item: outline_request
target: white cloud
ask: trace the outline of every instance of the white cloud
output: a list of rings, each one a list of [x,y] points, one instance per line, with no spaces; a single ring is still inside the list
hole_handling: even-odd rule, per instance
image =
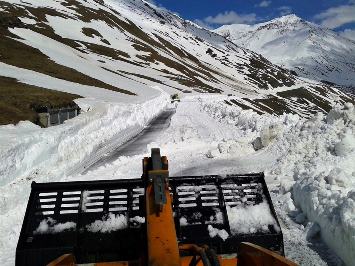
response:
[[[292,8],[289,6],[280,6],[282,7],[278,7],[277,10],[278,10],[280,15],[282,16],[291,14],[292,12]]]
[[[265,7],[268,7],[271,3],[273,1],[269,1],[265,0],[256,5],[258,7],[263,7],[261,8]]]
[[[355,41],[355,30],[351,29],[346,29],[342,32],[339,32],[340,35],[347,38],[352,40]]]
[[[318,14],[314,17],[316,21],[318,21],[321,26],[333,29],[337,28],[343,25],[348,23],[355,22],[355,1],[351,0],[348,5],[342,5],[337,7],[333,7],[328,9],[322,13]]]
[[[255,13],[243,14],[238,14],[234,11],[225,11],[225,12],[217,14],[216,16],[210,16],[203,19],[203,22],[210,24],[217,24],[221,25],[230,24],[249,24],[253,23],[257,20],[256,15]]]

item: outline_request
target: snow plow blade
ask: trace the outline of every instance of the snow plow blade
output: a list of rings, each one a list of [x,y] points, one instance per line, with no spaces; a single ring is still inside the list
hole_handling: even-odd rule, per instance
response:
[[[134,261],[141,257],[146,249],[145,228],[144,194],[145,182],[141,179],[54,183],[32,183],[32,188],[16,252],[16,265],[44,265],[64,254],[74,254],[78,263],[106,261]],[[179,243],[206,244],[211,247],[219,254],[230,254],[237,253],[239,244],[246,241],[277,252],[283,256],[283,238],[265,182],[263,173],[256,174],[219,176],[195,176],[169,177],[169,188],[171,193],[177,239]],[[246,231],[247,225],[242,225],[243,229],[238,231],[239,224],[253,221],[244,217],[233,216],[233,208],[241,209],[261,205],[267,208],[266,212],[272,216],[275,224],[265,224],[260,228],[255,228],[251,225],[250,231]]]

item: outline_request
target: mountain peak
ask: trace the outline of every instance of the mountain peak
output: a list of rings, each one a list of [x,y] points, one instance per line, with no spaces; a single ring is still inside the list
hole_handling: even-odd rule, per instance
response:
[[[272,21],[277,21],[285,23],[291,23],[303,21],[302,19],[295,14],[290,14],[288,15],[282,16],[278,18],[273,19]]]
[[[335,32],[324,28],[311,22],[306,21],[294,14],[290,14],[265,22],[251,26],[239,26],[235,25],[216,30],[216,32],[224,36],[238,45],[261,54],[275,64],[294,70],[301,76],[321,81],[326,81],[340,85],[347,86],[354,86],[355,82],[354,74],[355,70],[353,63],[355,59],[354,53],[355,47],[354,43],[347,39],[340,36]]]

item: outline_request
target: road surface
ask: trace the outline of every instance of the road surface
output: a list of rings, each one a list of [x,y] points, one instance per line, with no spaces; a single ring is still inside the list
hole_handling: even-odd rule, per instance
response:
[[[145,128],[137,135],[130,140],[124,144],[118,147],[111,152],[106,154],[97,161],[89,166],[86,167],[82,174],[86,174],[88,172],[96,169],[101,166],[106,164],[111,163],[121,156],[131,156],[139,154],[144,153],[148,144],[159,138],[163,131],[169,127],[172,115],[175,113],[175,109],[168,109],[164,111],[156,118]]]

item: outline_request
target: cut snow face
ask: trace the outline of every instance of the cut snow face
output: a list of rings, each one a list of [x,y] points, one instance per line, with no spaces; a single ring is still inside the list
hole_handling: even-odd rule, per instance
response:
[[[109,233],[113,231],[118,231],[118,230],[126,228],[128,224],[127,221],[127,217],[124,215],[109,213],[108,215],[102,218],[102,220],[97,220],[92,223],[85,228],[90,232],[96,233],[98,232],[105,233]]]
[[[35,126],[31,123],[25,122],[17,124],[19,125],[0,126],[0,158],[3,158],[0,168],[0,184],[4,185],[19,179],[24,179],[29,176],[30,179],[37,178],[42,172],[45,180],[47,176],[56,176],[56,172],[60,175],[65,171],[67,175],[76,172],[80,172],[83,161],[92,155],[93,161],[111,149],[127,141],[139,132],[156,116],[164,109],[170,101],[170,97],[166,92],[161,92],[159,96],[142,103],[134,104],[123,103],[119,104],[115,104],[94,100],[80,99],[84,104],[88,104],[92,110],[72,119],[61,125],[44,129]],[[48,173],[48,165],[53,165],[51,173]]]
[[[33,233],[36,234],[54,234],[59,233],[64,231],[75,230],[76,228],[76,223],[72,222],[61,223],[57,223],[56,220],[55,220],[51,218],[48,218],[41,221],[38,227]]]
[[[347,104],[343,106],[336,106],[326,117],[319,115],[299,123],[283,134],[275,144],[279,149],[286,147],[284,154],[275,166],[271,168],[271,176],[276,178],[282,176],[283,185],[289,181],[289,185],[283,186],[282,190],[291,192],[295,205],[301,209],[306,218],[303,224],[307,221],[317,223],[320,229],[320,234],[325,243],[339,255],[346,265],[352,265],[355,260],[355,154],[354,146],[355,126],[355,110],[353,104]],[[290,210],[290,216],[295,209],[294,205]]]
[[[231,207],[227,206],[227,212],[230,226],[232,234],[245,234],[261,232],[270,232],[270,226],[272,226],[274,231],[279,232],[280,229],[276,221],[272,215],[269,205],[265,202],[256,205],[248,206],[241,206]]]

